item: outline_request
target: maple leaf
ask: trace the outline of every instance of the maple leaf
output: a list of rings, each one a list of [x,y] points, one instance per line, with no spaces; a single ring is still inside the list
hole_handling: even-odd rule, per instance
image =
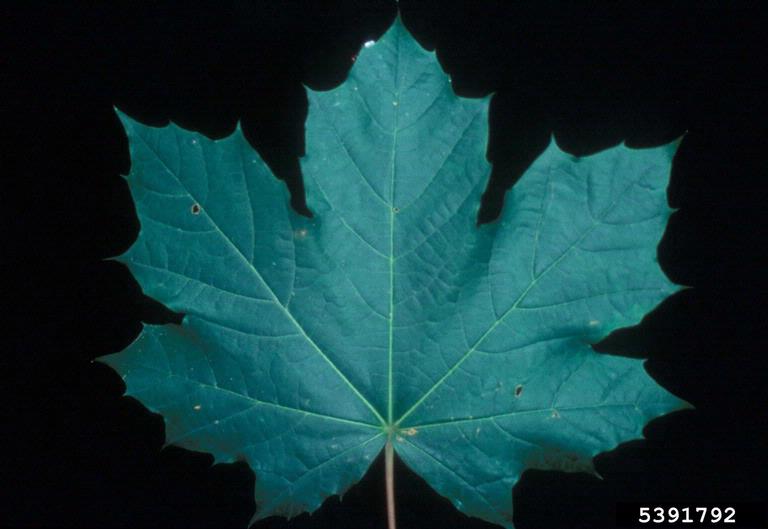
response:
[[[645,422],[687,404],[657,385],[643,370],[642,361],[595,353],[590,346],[618,327],[631,325],[678,288],[666,278],[657,263],[656,248],[671,213],[665,194],[676,144],[638,151],[622,145],[585,158],[561,152],[553,140],[508,194],[499,220],[476,227],[476,214],[491,169],[485,158],[489,99],[457,98],[433,54],[421,49],[398,19],[378,42],[363,47],[345,83],[325,93],[308,90],[307,153],[302,162],[311,220],[290,209],[288,191],[246,141],[239,127],[230,137],[215,141],[175,126],[152,128],[119,114],[129,137],[132,166],[127,178],[141,224],[138,240],[118,259],[129,267],[145,293],[184,315],[181,325],[145,326],[137,340],[123,352],[100,358],[123,375],[128,394],[165,418],[167,443],[212,453],[216,462],[247,461],[256,473],[257,519],[276,514],[291,516],[316,509],[329,495],[341,493],[360,479],[386,444],[389,470],[393,452],[465,513],[512,528],[512,488],[527,467],[590,471],[592,456],[641,435]]]

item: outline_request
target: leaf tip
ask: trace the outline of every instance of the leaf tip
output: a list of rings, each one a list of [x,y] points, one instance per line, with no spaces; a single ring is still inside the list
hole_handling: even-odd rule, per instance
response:
[[[564,156],[570,158],[577,159],[578,157],[571,154],[564,150],[560,145],[554,132],[551,132],[549,142],[545,150],[560,156]]]
[[[121,264],[125,266],[129,266],[130,261],[132,252],[133,244],[128,249],[116,255],[103,258],[102,261],[107,262],[116,262]]]
[[[129,135],[133,128],[135,121],[127,114],[121,110],[115,105],[113,105],[113,109],[118,118],[123,126],[127,134]]]
[[[670,412],[692,410],[697,410],[696,406],[690,402],[682,398],[676,397],[677,401],[676,408],[671,410]]]
[[[660,149],[666,158],[667,161],[671,163],[678,151],[681,144],[687,133],[686,132],[666,144],[660,146],[658,149]]]
[[[228,137],[234,134],[238,133],[242,134],[243,133],[242,122],[242,117],[240,117],[236,120],[235,125],[233,131],[229,134],[226,136]]]
[[[121,354],[119,353],[112,353],[96,357],[90,361],[92,363],[96,363],[104,365],[109,367],[119,374],[119,361],[118,356]]]
[[[687,128],[683,133],[674,139],[670,142],[670,145],[673,145],[675,149],[679,148],[680,145],[687,136],[689,132]]]
[[[92,364],[96,364],[96,363],[104,365],[109,365],[107,360],[105,358],[111,355],[102,355],[91,359],[90,363]]]
[[[312,89],[309,85],[303,82],[300,84],[305,91],[308,103],[311,105],[311,99],[313,99],[315,94],[319,93],[320,91]]]

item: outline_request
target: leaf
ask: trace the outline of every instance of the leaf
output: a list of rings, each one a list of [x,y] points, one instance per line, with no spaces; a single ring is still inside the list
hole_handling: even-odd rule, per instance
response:
[[[645,422],[686,404],[653,382],[639,360],[598,354],[589,346],[617,328],[634,324],[678,287],[667,279],[657,264],[656,247],[670,216],[665,191],[676,143],[642,151],[620,146],[581,159],[562,152],[553,140],[509,193],[499,221],[476,227],[475,218],[490,169],[485,159],[489,99],[457,98],[434,56],[419,47],[398,19],[378,43],[363,48],[346,82],[327,93],[308,90],[307,153],[302,166],[312,220],[291,210],[288,193],[237,129],[227,138],[215,140],[176,127],[150,128],[119,114],[130,140],[132,168],[127,178],[142,226],[137,240],[119,259],[129,267],[146,294],[185,314],[182,325],[147,326],[127,350],[101,359],[123,375],[128,394],[165,418],[167,443],[214,454],[216,462],[247,461],[256,473],[257,519],[276,514],[291,516],[316,509],[328,496],[342,492],[360,479],[389,438],[405,463],[465,513],[512,528],[512,488],[527,467],[590,471],[592,456],[641,435]]]

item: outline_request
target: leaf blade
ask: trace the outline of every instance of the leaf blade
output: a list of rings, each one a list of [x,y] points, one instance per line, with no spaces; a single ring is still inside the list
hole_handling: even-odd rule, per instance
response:
[[[254,520],[273,514],[292,515],[315,508],[359,479],[390,434],[402,459],[461,510],[511,528],[511,489],[527,467],[591,471],[591,456],[641,434],[645,421],[687,405],[654,383],[637,360],[599,355],[588,346],[617,328],[633,324],[676,289],[656,262],[656,249],[670,213],[665,194],[675,144],[637,151],[620,146],[583,159],[567,155],[552,141],[510,193],[499,222],[477,228],[474,223],[490,169],[485,157],[489,101],[456,97],[434,54],[421,49],[398,19],[377,43],[362,50],[346,82],[329,92],[308,91],[307,154],[301,161],[312,220],[290,210],[287,193],[237,129],[230,137],[215,141],[175,127],[146,127],[121,114],[130,142],[133,164],[128,180],[142,228],[136,243],[122,257],[146,293],[185,315],[181,326],[146,327],[132,347],[102,359],[124,375],[129,393],[166,417],[168,442],[213,453],[219,461],[245,458],[257,473],[256,495],[260,508]]]

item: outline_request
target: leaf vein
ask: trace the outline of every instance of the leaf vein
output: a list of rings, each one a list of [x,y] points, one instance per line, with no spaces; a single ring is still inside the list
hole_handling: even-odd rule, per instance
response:
[[[366,399],[355,385],[343,374],[339,368],[316,343],[308,334],[295,318],[278,299],[276,294],[253,264],[246,257],[227,235],[221,230],[205,208],[202,211],[221,235],[224,239],[247,264],[256,277],[267,289],[276,304],[305,338],[345,383],[361,401],[374,415],[380,422],[385,423],[384,419],[370,402]],[[136,134],[150,150],[165,168],[171,176],[175,178],[184,191],[188,193],[191,198],[197,202],[194,196],[177,175],[173,173],[157,151],[143,138],[141,134]]]

